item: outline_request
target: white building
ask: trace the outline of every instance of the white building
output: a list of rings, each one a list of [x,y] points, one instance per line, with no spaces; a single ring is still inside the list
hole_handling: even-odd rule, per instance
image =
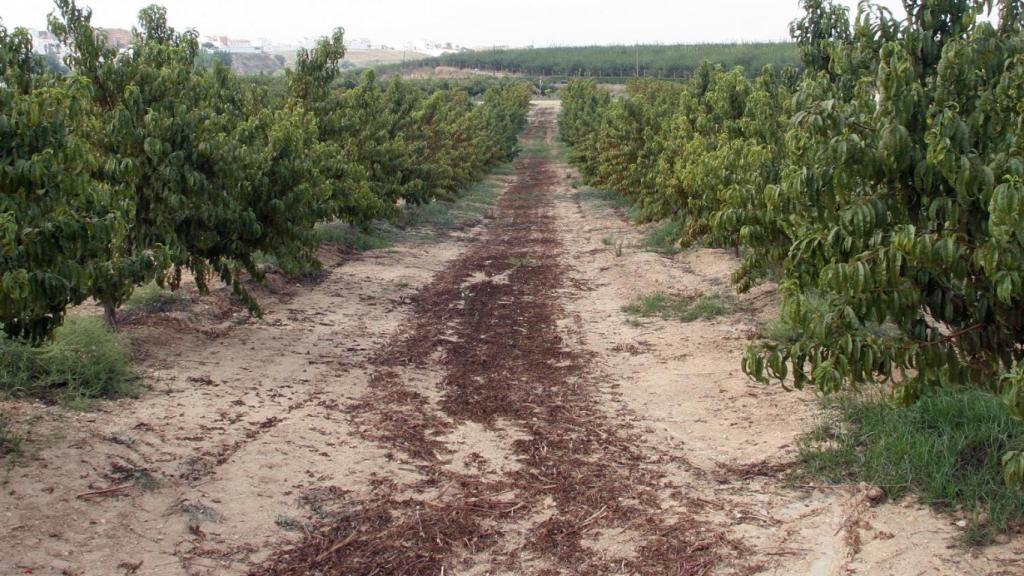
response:
[[[63,47],[54,35],[48,31],[42,30],[29,29],[28,31],[32,39],[33,51],[38,54],[51,54],[57,56],[62,56],[63,52]]]
[[[222,43],[222,37],[209,35],[201,35],[198,39],[200,46],[217,51],[227,51],[227,46]]]
[[[254,53],[258,51],[255,45],[250,40],[242,39],[234,39],[226,37],[220,37],[221,44],[225,47],[224,51],[231,53]]]
[[[357,50],[368,50],[373,48],[372,42],[368,39],[364,38],[356,38],[351,40],[347,39],[345,43],[347,48]]]

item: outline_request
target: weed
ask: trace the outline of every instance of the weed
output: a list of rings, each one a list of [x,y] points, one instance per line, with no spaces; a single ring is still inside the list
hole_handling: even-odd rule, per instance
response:
[[[515,174],[515,166],[514,162],[506,162],[495,167],[491,171],[491,175],[504,176],[510,176]]]
[[[186,308],[188,299],[181,291],[172,291],[158,286],[154,281],[136,289],[125,304],[127,310],[137,310],[147,313],[160,313]]]
[[[0,339],[0,393],[14,397],[33,397],[59,400],[72,407],[79,405],[86,406],[91,398],[134,396],[139,392],[139,376],[131,369],[129,349],[125,338],[109,329],[100,318],[92,317],[71,317],[56,331],[52,340],[36,347],[24,342],[7,338]]]
[[[405,208],[402,220],[404,227],[426,227],[441,230],[449,230],[455,228],[459,223],[452,210],[453,203],[445,201],[435,201],[427,204],[412,205]]]
[[[113,481],[119,484],[130,483],[144,491],[154,491],[162,486],[162,481],[151,472],[149,470],[132,465],[116,462],[111,465],[111,472],[108,477]]]
[[[684,322],[691,322],[703,319],[710,319],[730,313],[734,306],[719,294],[708,294],[695,298],[691,297],[670,295],[662,292],[657,292],[642,297],[625,306],[623,310],[628,314],[638,317],[659,317],[666,320],[671,319],[677,319]]]
[[[4,458],[10,456],[15,459],[22,454],[22,438],[11,431],[5,419],[0,415],[0,458]]]
[[[791,344],[797,341],[801,333],[793,324],[780,317],[767,322],[761,330],[761,336],[770,341],[781,344]]]
[[[679,240],[682,234],[682,223],[677,220],[670,220],[661,224],[649,232],[645,237],[644,242],[644,246],[647,251],[667,255],[672,255],[681,252],[681,248],[679,244]]]
[[[681,321],[688,322],[703,319],[711,319],[728,314],[732,311],[732,305],[724,298],[719,294],[702,295],[692,304],[687,313],[680,317]]]
[[[516,256],[509,259],[509,263],[513,269],[523,267],[530,267],[537,266],[538,262],[528,257],[520,257]]]
[[[469,186],[453,200],[438,200],[424,204],[408,204],[403,207],[392,221],[379,220],[364,226],[358,226],[342,221],[323,223],[316,226],[315,233],[319,243],[340,246],[359,252],[385,249],[399,242],[418,241],[435,241],[442,237],[441,233],[478,224],[491,210],[501,189],[501,183],[493,178],[487,178]],[[311,271],[310,263],[303,263],[287,265],[270,256],[260,255],[258,262],[272,265],[293,276]],[[510,161],[495,168],[491,174],[506,175],[514,173],[514,166]]]
[[[570,164],[569,153],[569,146],[560,139],[555,142],[552,152],[553,159],[560,163],[566,164]]]
[[[393,242],[411,241],[432,242],[445,238],[445,233],[455,230],[468,228],[477,225],[490,214],[501,190],[501,183],[491,177],[469,186],[455,201],[439,200],[427,204],[406,206],[398,220],[398,228],[393,228],[388,231],[388,239]]]
[[[610,247],[614,247],[616,256],[619,257],[623,256],[624,252],[625,241],[616,239],[613,235],[608,235],[602,238],[603,245]]]
[[[587,187],[583,187],[573,193],[573,198],[575,202],[580,203],[586,202],[596,204],[615,209],[626,209],[630,208],[631,204],[628,198],[618,193],[612,191]]]
[[[531,156],[545,158],[554,158],[557,152],[543,139],[538,138],[527,141],[522,151],[524,156]]]
[[[1006,451],[1024,449],[1024,422],[1013,420],[999,397],[978,389],[951,388],[937,391],[909,407],[901,408],[888,403],[877,390],[846,394],[825,399],[826,415],[822,423],[800,442],[800,458],[808,474],[832,483],[864,482],[881,487],[890,498],[897,498],[908,493],[917,494],[925,502],[947,512],[962,511],[968,524],[963,537],[968,544],[979,545],[988,542],[996,535],[1024,525],[1024,492],[1004,483],[1000,459]]]
[[[185,513],[189,518],[191,524],[200,524],[204,522],[219,522],[222,518],[220,514],[213,508],[200,502],[183,502],[180,506],[181,511]]]
[[[450,202],[434,202],[449,212],[451,219],[429,224],[442,230],[457,228],[463,228],[477,224],[490,214],[502,188],[501,183],[493,178],[488,178],[471,185],[457,200]]]
[[[305,523],[300,520],[284,515],[279,515],[275,520],[275,524],[282,529],[289,532],[302,532],[309,533],[315,530],[315,527],[309,523]]]
[[[374,227],[363,228],[339,221],[316,225],[315,233],[320,243],[337,245],[349,248],[356,251],[366,251],[387,248],[390,244],[389,239],[379,230]]]

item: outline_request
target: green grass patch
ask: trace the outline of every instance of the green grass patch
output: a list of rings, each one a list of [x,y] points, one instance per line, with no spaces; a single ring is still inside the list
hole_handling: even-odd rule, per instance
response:
[[[565,164],[570,164],[569,152],[570,152],[569,146],[560,139],[557,139],[554,145],[553,158],[560,163]]]
[[[383,249],[400,242],[429,242],[442,240],[447,232],[477,225],[492,209],[502,188],[501,183],[493,178],[487,178],[471,185],[454,201],[438,200],[425,204],[405,205],[393,222],[381,221],[373,223],[368,229],[362,229],[340,222],[319,225],[317,229],[321,242],[333,243],[359,251]],[[511,163],[500,166],[511,166]]]
[[[60,401],[73,407],[85,407],[90,399],[135,396],[139,393],[139,377],[131,368],[129,347],[125,338],[109,329],[99,317],[71,317],[56,331],[52,340],[36,347],[24,342],[7,338],[0,339],[0,394],[10,397],[29,397]]]
[[[626,313],[636,317],[659,317],[666,320],[675,319],[685,322],[691,322],[704,319],[711,319],[731,313],[735,306],[720,294],[706,294],[696,298],[684,296],[671,295],[663,292],[656,292],[641,297],[622,308]]]
[[[675,220],[669,220],[660,224],[645,235],[643,245],[647,251],[665,255],[671,255],[676,254],[682,251],[679,243],[682,233],[682,222]]]
[[[476,215],[481,215],[485,213],[495,204],[502,189],[501,183],[493,179],[489,178],[480,181],[470,186],[455,204],[455,208]],[[509,175],[513,174],[514,170],[511,163],[501,165],[509,167]]]
[[[627,197],[612,191],[588,187],[582,187],[576,191],[573,195],[574,200],[578,203],[591,203],[601,205],[609,208],[630,209],[630,203]]]
[[[148,313],[156,313],[182,309],[187,307],[188,299],[182,292],[159,287],[154,281],[135,290],[125,304],[125,308],[129,310],[138,310]]]
[[[406,206],[399,218],[397,227],[392,227],[389,231],[389,239],[394,242],[406,241],[421,242],[437,241],[444,238],[445,234],[454,230],[465,229],[479,224],[492,210],[502,189],[502,183],[492,178],[487,178],[470,186],[454,201],[437,200],[428,204]]]
[[[824,420],[800,444],[800,458],[808,474],[831,483],[864,482],[881,487],[890,498],[897,498],[913,492],[926,503],[947,512],[962,512],[967,523],[964,538],[969,545],[987,544],[995,535],[1012,531],[1024,525],[1024,492],[1004,484],[1000,459],[1007,450],[1024,450],[1024,422],[1011,418],[1002,399],[982,390],[957,388],[941,390],[904,409],[886,402],[876,390],[827,398]]]
[[[401,221],[404,228],[431,228],[437,230],[451,230],[457,226],[458,220],[453,212],[455,203],[447,201],[435,201],[428,204],[412,205],[405,208]]]
[[[502,176],[510,176],[515,174],[515,166],[514,161],[509,161],[498,165],[493,168],[490,173],[493,175]]]
[[[391,243],[385,230],[375,226],[366,229],[343,222],[338,221],[318,224],[315,229],[316,236],[321,244],[332,244],[346,247],[356,251],[366,251],[387,248]]]
[[[491,211],[502,188],[501,183],[493,178],[486,178],[469,186],[453,201],[438,200],[430,203],[403,206],[393,221],[380,220],[363,227],[339,221],[321,223],[316,226],[315,233],[319,243],[344,247],[357,252],[386,249],[400,242],[427,242],[440,240],[447,232],[476,225]],[[272,256],[260,254],[257,259],[257,263],[275,266],[292,277],[313,271],[307,267],[285,265]],[[513,162],[507,162],[496,167],[490,174],[507,175],[514,173]]]
[[[544,158],[554,158],[557,153],[543,138],[535,138],[525,142],[522,151],[523,155]]]
[[[554,143],[548,143],[544,138],[536,138],[523,143],[523,155],[548,159],[557,162],[565,164],[569,164],[569,152],[568,148],[560,139],[556,139]]]

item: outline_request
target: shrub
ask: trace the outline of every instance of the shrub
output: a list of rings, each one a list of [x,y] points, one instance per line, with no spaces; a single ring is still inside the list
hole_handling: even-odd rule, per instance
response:
[[[70,401],[92,398],[108,398],[137,395],[139,378],[130,366],[130,352],[125,338],[111,331],[98,317],[74,317],[68,319],[63,326],[57,329],[52,340],[35,348],[27,342],[8,338],[0,339],[0,392],[11,397],[31,397],[55,400]]]

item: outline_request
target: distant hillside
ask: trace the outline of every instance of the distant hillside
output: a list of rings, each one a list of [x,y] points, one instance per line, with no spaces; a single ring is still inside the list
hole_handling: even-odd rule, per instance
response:
[[[392,64],[398,64],[415,60],[421,60],[429,57],[429,55],[417,52],[397,50],[380,50],[376,49],[358,50],[353,49],[346,52],[345,60],[350,62],[359,67],[373,67]]]
[[[381,66],[399,64],[405,62],[422,60],[431,57],[426,54],[410,51],[374,49],[348,49],[343,64],[346,68],[371,68]],[[282,56],[285,60],[285,66],[290,68],[294,66],[295,56],[295,50],[288,51],[274,52],[275,56]]]
[[[780,67],[788,65],[800,66],[800,58],[797,46],[792,43],[745,43],[739,44],[650,45],[632,46],[602,46],[488,50],[449,54],[409,64],[423,67],[442,66],[537,76],[573,76],[626,77],[635,76],[638,67],[641,75],[666,78],[687,78],[704,60],[730,68],[741,65],[751,74],[757,74],[767,63]]]
[[[261,53],[236,53],[230,55],[231,59],[231,67],[234,72],[240,75],[249,75],[272,74],[285,68],[286,62],[284,58],[269,54]]]

